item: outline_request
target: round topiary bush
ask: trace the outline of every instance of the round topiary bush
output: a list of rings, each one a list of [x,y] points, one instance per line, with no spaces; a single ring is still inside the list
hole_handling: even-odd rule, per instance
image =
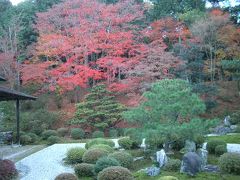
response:
[[[96,163],[98,159],[104,156],[107,156],[108,154],[109,153],[105,150],[101,149],[90,149],[88,150],[84,153],[82,158],[83,162],[87,163],[94,164]]]
[[[31,143],[33,143],[37,141],[38,140],[38,136],[34,133],[28,133],[27,135],[31,137]]]
[[[165,170],[170,171],[179,171],[181,166],[181,160],[177,159],[169,159],[167,163],[164,167]]]
[[[226,142],[221,140],[211,140],[207,142],[207,149],[210,154],[215,154],[215,150],[216,146],[221,145],[227,146]]]
[[[58,136],[58,135],[57,131],[53,130],[47,130],[42,133],[42,138],[43,140],[47,140],[50,136]]]
[[[59,135],[59,136],[64,137],[68,134],[68,128],[61,128],[57,129],[57,131]]]
[[[131,167],[133,163],[133,159],[132,155],[128,153],[123,151],[118,151],[120,152],[115,152],[109,155],[109,157],[116,159],[121,165],[122,166],[128,168],[130,168]]]
[[[115,145],[113,141],[111,140],[100,138],[95,138],[97,139],[93,139],[87,142],[85,146],[87,149],[94,145],[101,144],[109,145],[110,147],[114,147]]]
[[[110,153],[111,153],[115,150],[113,148],[108,145],[102,144],[96,144],[98,145],[94,145],[89,148],[90,149],[102,149],[108,151]]]
[[[61,173],[63,174],[59,174],[55,179],[56,180],[77,180],[77,178],[74,174],[68,173]]]
[[[84,163],[80,163],[82,164],[77,164],[74,168],[75,173],[79,178],[82,177],[89,177],[94,176],[94,165],[92,164]]]
[[[108,167],[115,166],[121,166],[119,162],[114,158],[110,157],[103,157],[99,159],[98,159],[94,167],[94,172],[97,174],[104,169]]]
[[[162,176],[164,177],[161,177],[157,180],[177,180],[179,179],[173,176]]]
[[[84,130],[80,128],[74,128],[72,129],[71,130],[71,137],[74,139],[80,139],[84,138],[85,134]]]
[[[225,173],[235,174],[240,175],[240,154],[238,153],[226,153],[222,155],[221,155],[219,159],[219,166],[221,171]]]
[[[9,160],[1,160],[0,158],[0,179],[3,180],[8,180],[16,178],[18,174],[17,170],[13,162]]]
[[[21,135],[20,138],[20,143],[23,145],[31,144],[32,142],[32,138],[28,135]]]
[[[112,166],[114,167],[110,167],[106,168],[99,173],[97,179],[100,180],[134,180],[134,178],[130,171],[126,168],[119,166]]]
[[[201,148],[203,144],[205,141],[205,137],[201,135],[196,135],[198,136],[194,137],[194,141],[196,144],[197,148]]]
[[[66,162],[70,164],[74,164],[81,163],[82,161],[83,154],[87,151],[83,148],[77,147],[76,148],[72,148],[67,151],[67,153]]]
[[[120,139],[119,138],[118,142],[121,147],[125,149],[131,149],[133,145],[133,141],[128,137],[125,137]]]
[[[215,153],[218,157],[219,156],[227,152],[227,147],[224,145],[219,145],[218,146],[217,145],[215,149]]]
[[[50,136],[47,140],[47,144],[50,145],[56,144],[57,143],[61,143],[61,141],[62,141],[60,137],[56,136]]]
[[[109,132],[109,137],[115,138],[118,137],[118,131],[115,129],[110,129]]]
[[[104,133],[100,131],[96,131],[92,133],[92,138],[103,138],[104,137]]]

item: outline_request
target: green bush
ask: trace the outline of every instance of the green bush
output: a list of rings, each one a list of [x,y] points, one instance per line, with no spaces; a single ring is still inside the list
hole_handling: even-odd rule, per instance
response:
[[[219,145],[217,146],[216,146],[215,150],[215,154],[218,156],[222,155],[227,152],[227,146],[225,145]]]
[[[197,148],[203,147],[202,146],[205,141],[205,137],[201,135],[196,135],[198,136],[194,137],[194,141],[196,144]]]
[[[216,146],[221,145],[227,146],[225,145],[227,145],[225,141],[219,140],[211,140],[207,142],[207,149],[210,154],[215,154],[215,150]]]
[[[42,138],[43,140],[47,140],[50,136],[58,136],[58,135],[57,131],[53,130],[47,130],[42,133]]]
[[[68,134],[68,128],[61,128],[57,129],[57,131],[59,135],[59,136],[64,137]]]
[[[50,136],[47,140],[47,144],[50,145],[56,144],[57,143],[61,143],[61,141],[62,141],[60,137],[56,136]]]
[[[96,144],[98,145],[94,145],[89,148],[90,149],[102,149],[108,151],[110,153],[111,153],[115,150],[113,148],[108,145],[102,144]]]
[[[235,133],[240,133],[240,124],[238,124],[236,130],[235,128]]]
[[[240,110],[232,114],[230,120],[231,124],[240,124]]]
[[[118,131],[115,129],[110,129],[109,132],[109,137],[115,138],[118,137]]]
[[[94,165],[92,164],[84,163],[80,163],[82,164],[77,164],[74,168],[75,173],[79,178],[82,177],[90,177],[94,176]]]
[[[110,167],[106,168],[99,173],[97,179],[100,180],[134,180],[134,178],[131,172],[127,169],[123,167],[119,166],[112,166],[114,167]]]
[[[109,153],[105,150],[101,149],[90,149],[88,150],[84,153],[82,158],[83,162],[88,163],[95,164],[99,158],[104,157],[102,156],[107,156],[108,154]]]
[[[169,160],[165,166],[164,167],[165,170],[168,171],[176,171],[176,172],[180,170],[181,164],[181,160],[177,159],[169,159]]]
[[[3,180],[8,180],[15,179],[17,177],[18,173],[16,168],[13,162],[9,160],[5,159],[6,160],[1,160],[0,158],[0,179]]]
[[[104,137],[104,133],[100,131],[95,131],[94,133],[93,131],[92,138],[103,138]]]
[[[99,159],[98,159],[94,167],[94,172],[97,174],[104,169],[108,167],[115,166],[120,166],[120,164],[116,159],[109,157],[103,157]]]
[[[157,180],[177,180],[179,179],[173,176],[162,176],[164,177],[161,177]]]
[[[220,155],[219,162],[219,166],[221,171],[225,173],[235,174],[240,175],[240,154],[238,153],[226,153],[221,156]]]
[[[113,141],[111,140],[106,139],[102,138],[95,138],[97,139],[93,139],[87,142],[85,146],[87,149],[94,145],[101,144],[109,145],[110,147],[114,147],[115,145]]]
[[[20,138],[20,143],[23,145],[31,144],[32,142],[32,138],[28,135],[21,135]]]
[[[77,178],[74,174],[68,173],[61,173],[63,174],[59,174],[55,179],[56,180],[77,180]]]
[[[33,143],[37,141],[38,140],[38,136],[34,133],[28,133],[27,135],[31,137],[31,143]]]
[[[71,130],[71,137],[74,139],[80,139],[84,138],[85,134],[84,130],[80,128],[74,128],[72,129]]]
[[[121,165],[122,166],[128,168],[132,167],[133,162],[133,158],[131,154],[128,153],[123,151],[118,151],[120,152],[115,152],[109,155],[109,157],[116,159]]]
[[[133,146],[133,141],[128,137],[123,137],[125,138],[120,138],[118,141],[119,144],[122,148],[127,149],[131,149]]]
[[[67,151],[67,158],[66,156],[67,163],[72,164],[81,163],[82,161],[83,154],[87,151],[83,148],[77,147],[73,148],[72,148]]]

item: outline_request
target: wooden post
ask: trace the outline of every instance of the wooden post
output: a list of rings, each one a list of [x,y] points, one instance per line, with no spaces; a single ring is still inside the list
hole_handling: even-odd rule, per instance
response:
[[[17,128],[17,137],[16,135],[17,144],[20,145],[20,115],[19,117],[20,113],[19,104],[19,99],[17,99],[16,102],[16,114]]]

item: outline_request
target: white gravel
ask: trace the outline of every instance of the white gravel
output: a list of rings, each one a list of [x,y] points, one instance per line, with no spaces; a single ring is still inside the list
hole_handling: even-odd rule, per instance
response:
[[[240,144],[229,144],[228,142],[227,147],[227,152],[233,152],[240,153]],[[207,149],[206,148],[207,143],[204,143],[203,145],[203,149]]]
[[[85,147],[85,143],[75,143],[71,144],[56,144],[48,147],[29,156],[16,163],[16,167],[20,172],[20,179],[23,180],[54,180],[54,179],[57,175],[61,173],[68,172],[72,173],[74,169],[65,165],[64,166],[62,159],[65,158],[67,150],[74,147]]]

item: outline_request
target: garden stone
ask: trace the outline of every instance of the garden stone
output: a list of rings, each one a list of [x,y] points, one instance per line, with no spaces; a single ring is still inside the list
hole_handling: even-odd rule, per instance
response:
[[[223,125],[220,125],[214,128],[214,133],[218,134],[219,135],[224,135],[232,132],[232,129],[229,127],[227,127]]]
[[[164,166],[168,161],[167,155],[166,154],[164,150],[165,149],[161,149],[161,150],[156,152],[156,155],[157,161],[159,164],[159,166],[160,168]]]
[[[134,162],[137,161],[145,159],[144,158],[144,156],[140,157],[137,157],[133,159]]]
[[[201,164],[202,168],[200,169],[204,169],[204,168],[207,164],[208,151],[202,148],[201,148],[197,150],[197,153],[201,159],[202,165]]]
[[[205,172],[216,173],[220,171],[219,167],[215,165],[206,165],[203,170]]]
[[[146,138],[144,138],[143,137],[142,142],[140,146],[142,148],[145,150],[146,150],[146,146],[145,142]]]
[[[231,125],[230,128],[231,130],[235,131],[235,129],[239,126],[235,125]]]
[[[149,176],[156,176],[160,174],[160,168],[154,167],[148,167],[150,168],[146,168],[146,174]]]
[[[189,152],[184,155],[182,160],[180,172],[183,173],[185,173],[189,175],[194,176],[199,172],[201,171],[201,159],[197,153],[193,152]]]
[[[226,126],[230,126],[231,125],[230,120],[230,116],[226,116],[224,120],[224,125]]]
[[[185,152],[195,152],[196,150],[196,146],[195,142],[188,140],[186,140],[185,143],[185,148],[184,146]]]

